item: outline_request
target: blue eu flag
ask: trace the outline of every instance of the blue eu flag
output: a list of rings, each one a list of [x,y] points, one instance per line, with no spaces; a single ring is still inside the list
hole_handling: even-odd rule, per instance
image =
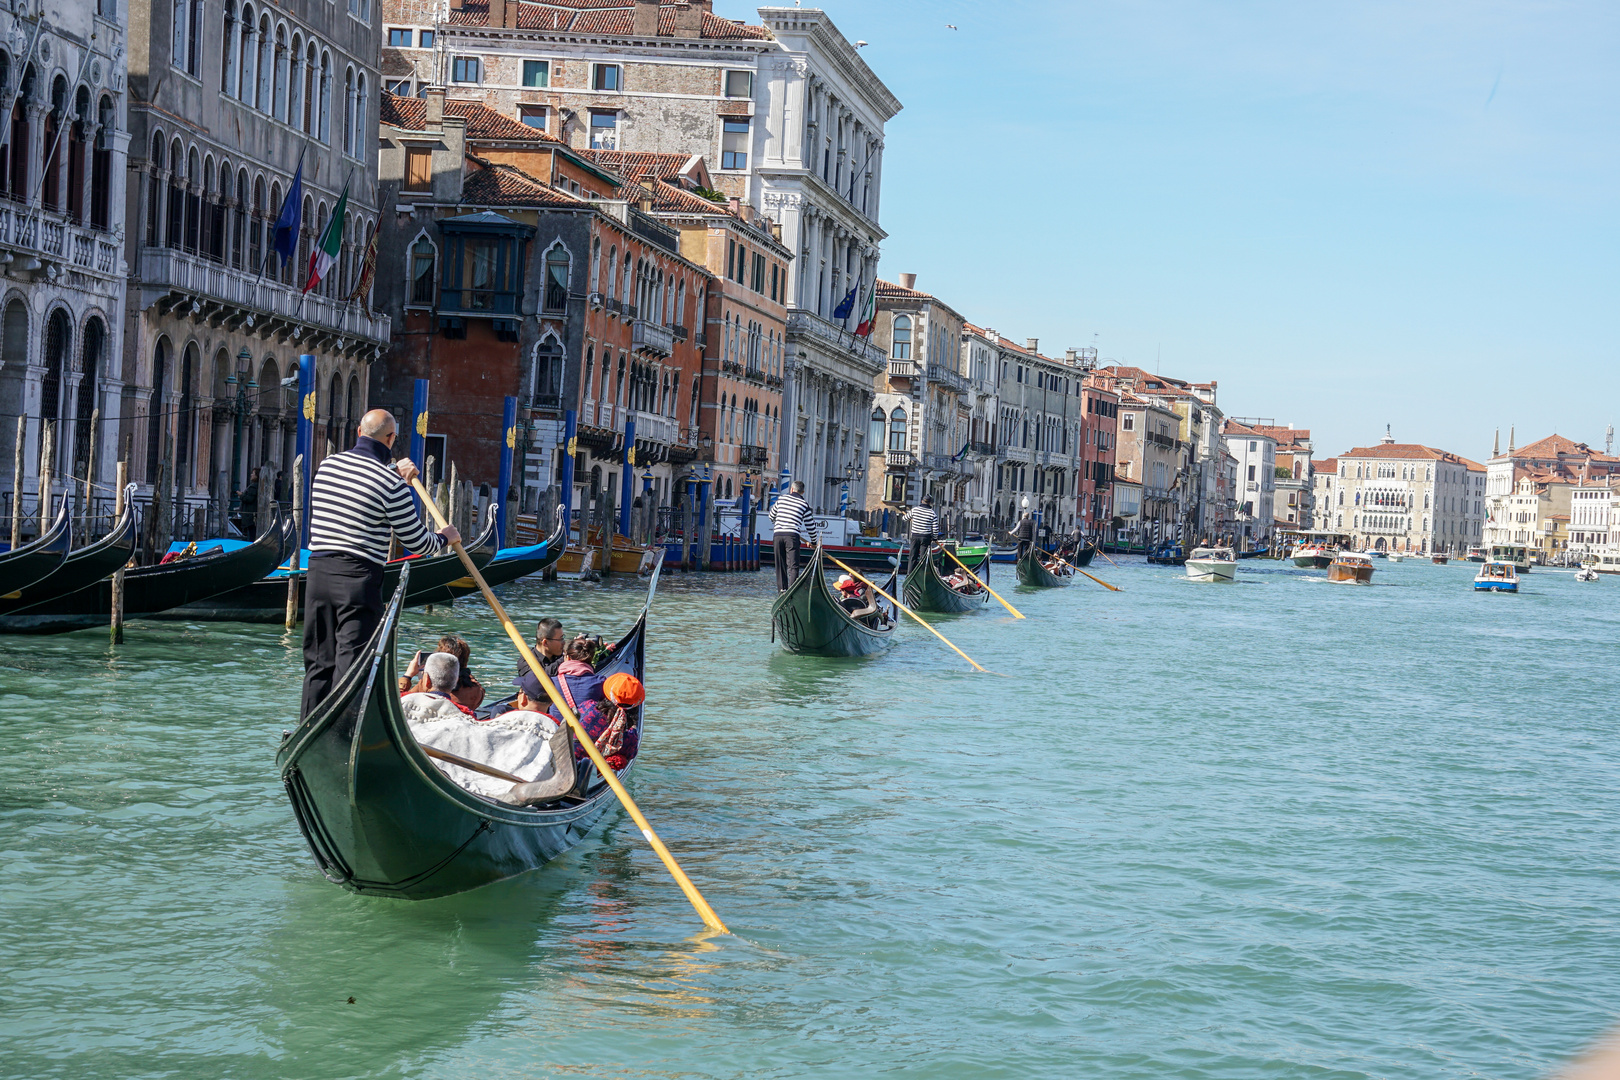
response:
[[[849,317],[853,310],[859,288],[859,281],[856,286],[852,288],[835,310],[833,314],[834,319],[843,320]]]
[[[274,226],[271,249],[278,254],[283,268],[295,254],[301,222],[302,186],[302,155],[294,177]]]

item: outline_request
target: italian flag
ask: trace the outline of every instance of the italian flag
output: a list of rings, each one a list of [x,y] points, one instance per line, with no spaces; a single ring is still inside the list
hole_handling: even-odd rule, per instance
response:
[[[854,332],[855,336],[866,337],[870,336],[874,328],[876,311],[875,304],[876,282],[874,275],[874,280],[862,305],[861,320]]]
[[[338,259],[341,249],[346,213],[348,186],[347,182],[334,212],[311,254],[308,279],[304,288],[306,293],[318,285]]]

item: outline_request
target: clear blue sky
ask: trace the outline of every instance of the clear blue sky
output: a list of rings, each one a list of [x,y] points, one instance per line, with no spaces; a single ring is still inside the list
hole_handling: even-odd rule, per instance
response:
[[[1037,336],[1048,355],[1096,340],[1103,356],[1196,381],[1218,380],[1223,411],[1312,428],[1319,458],[1379,439],[1384,431],[1483,460],[1495,429],[1517,425],[1520,444],[1554,431],[1601,447],[1605,425],[1620,421],[1617,351],[1617,136],[1620,126],[1620,4],[1472,0],[1171,2],[1167,0],[827,0],[821,5],[906,106],[888,126],[883,195],[884,277],[905,271],[972,320],[1018,340]],[[752,10],[720,0],[717,13],[756,21]]]

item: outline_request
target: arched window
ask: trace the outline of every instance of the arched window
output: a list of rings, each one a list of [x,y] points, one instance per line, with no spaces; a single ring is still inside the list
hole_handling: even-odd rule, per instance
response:
[[[171,248],[180,248],[184,232],[184,204],[182,184],[185,165],[185,156],[182,144],[177,138],[170,145],[166,215],[166,245]]]
[[[600,265],[601,255],[599,238],[593,238],[591,250],[591,265],[589,287],[589,291],[593,293],[600,292]]]
[[[569,283],[569,256],[567,250],[558,242],[546,254],[546,275],[544,297],[544,310],[551,312],[566,312]]]
[[[615,381],[613,402],[617,405],[624,405],[625,399],[626,355],[621,353],[618,361]]]
[[[240,23],[238,49],[238,65],[239,79],[237,97],[248,106],[255,106],[257,99],[257,35],[254,10],[251,4],[243,4]]]
[[[593,384],[594,366],[594,346],[587,348],[585,358],[583,377],[581,385],[582,398],[586,401],[592,400],[595,388]]]
[[[315,45],[312,40],[307,46],[304,60],[302,79],[303,87],[301,96],[302,108],[299,125],[304,132],[314,135],[316,128],[319,62]]]
[[[266,14],[261,16],[258,35],[259,52],[258,61],[258,83],[256,93],[257,109],[270,114],[273,105],[272,84],[276,62],[274,34],[269,16]]]
[[[533,403],[535,407],[553,409],[560,408],[564,355],[563,348],[555,336],[549,335],[537,346],[535,369],[535,389]]]
[[[350,68],[345,71],[344,98],[344,119],[342,148],[344,152],[352,156],[355,151],[356,132],[355,95],[355,72]]]
[[[196,428],[194,411],[195,397],[191,389],[199,367],[199,356],[196,343],[187,345],[182,358],[181,378],[178,386],[180,394],[176,415],[176,441],[174,467],[175,482],[182,487],[189,486],[195,482],[192,474],[195,461],[193,450],[194,433]]]
[[[286,122],[296,128],[302,123],[305,79],[304,75],[303,40],[301,35],[295,32],[292,37],[289,55],[288,104]]]
[[[616,277],[617,255],[616,246],[610,246],[606,264],[606,280],[605,285],[606,299],[610,301],[615,299],[617,295],[616,288]]]
[[[254,180],[251,208],[250,237],[249,253],[250,259],[249,269],[255,272],[263,265],[262,252],[262,242],[265,225],[263,220],[264,212],[264,186],[263,177]]]
[[[894,316],[892,336],[893,340],[892,357],[898,360],[908,360],[911,356],[912,322],[909,316],[902,315]]]
[[[289,83],[288,72],[290,57],[285,25],[279,25],[275,28],[273,62],[273,82],[271,112],[275,119],[285,121],[287,117]]]
[[[350,154],[358,158],[363,156],[364,146],[364,134],[367,130],[367,110],[368,96],[365,73],[357,73],[354,112],[354,144]]]
[[[116,125],[116,112],[110,96],[103,96],[99,102],[97,119],[98,127],[94,139],[91,160],[91,191],[90,222],[92,227],[105,230],[110,227],[110,191],[112,179],[112,158],[110,143]]]
[[[436,250],[428,238],[424,233],[412,247],[411,274],[411,304],[432,305],[435,282],[435,272]]]
[[[146,480],[150,483],[156,483],[162,442],[165,383],[167,376],[168,356],[168,344],[166,339],[160,339],[154,349],[152,367],[151,394],[148,410]]]
[[[885,446],[885,429],[887,418],[882,408],[874,408],[870,418],[868,438],[868,445],[873,452],[879,451]]]
[[[58,137],[61,122],[65,119],[68,89],[66,78],[60,75],[53,81],[50,110],[46,113],[43,130],[44,170],[41,188],[41,202],[45,208],[55,210],[60,208],[60,179],[61,145]]]
[[[330,53],[323,53],[321,57],[319,99],[319,137],[324,144],[331,145],[331,62]]]
[[[235,81],[237,74],[237,52],[236,37],[238,30],[238,25],[234,0],[224,0],[223,9],[223,25],[221,72],[221,92],[234,97],[238,92]]]
[[[164,137],[161,131],[154,135],[151,151],[151,167],[148,185],[146,214],[147,218],[146,245],[155,247],[161,245],[163,236],[161,221],[162,215],[162,172],[164,161]]]
[[[903,407],[897,406],[890,415],[890,428],[888,449],[896,451],[903,451],[907,449],[907,415]]]

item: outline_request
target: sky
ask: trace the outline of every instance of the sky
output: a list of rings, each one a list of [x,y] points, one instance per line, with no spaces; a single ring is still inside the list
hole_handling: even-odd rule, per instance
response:
[[[1616,333],[1620,188],[1620,3],[1417,0],[1304,3],[1263,0],[823,0],[820,5],[905,106],[886,128],[881,217],[884,279],[906,272],[970,320],[1018,341],[1037,336],[1046,355],[1094,343],[1103,358],[1218,387],[1222,412],[1311,428],[1317,458],[1377,442],[1385,432],[1484,461],[1499,427],[1504,448],[1512,426],[1521,445],[1554,431],[1602,449],[1606,426],[1620,421]],[[719,0],[716,13],[757,22],[753,9]]]

